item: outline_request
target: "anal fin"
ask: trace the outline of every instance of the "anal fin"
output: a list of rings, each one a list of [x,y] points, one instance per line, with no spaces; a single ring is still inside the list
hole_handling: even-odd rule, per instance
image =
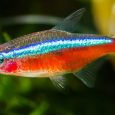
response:
[[[90,87],[94,87],[95,85],[96,79],[98,75],[98,73],[103,64],[107,61],[107,56],[104,57],[99,59],[95,61],[90,64],[89,64],[79,71],[77,72],[72,73],[79,79],[87,86]]]

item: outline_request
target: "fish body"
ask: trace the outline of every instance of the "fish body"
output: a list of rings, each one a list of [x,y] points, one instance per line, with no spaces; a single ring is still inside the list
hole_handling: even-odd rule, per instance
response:
[[[83,10],[83,9],[74,13],[65,19],[62,24],[57,25],[57,26],[52,29],[34,33],[15,39],[1,45],[0,46],[0,73],[3,74],[22,76],[29,77],[50,77],[54,84],[60,84],[57,86],[62,87],[63,87],[61,82],[63,77],[59,77],[59,79],[57,79],[58,77],[68,73],[75,73],[73,74],[79,77],[86,85],[91,86],[88,80],[84,79],[82,75],[80,74],[84,72],[81,72],[82,68],[83,68],[99,58],[111,53],[115,52],[115,40],[106,36],[102,36],[89,34],[78,34],[66,31],[68,30],[66,23],[74,18],[71,17],[76,17],[80,15]],[[72,23],[69,27],[71,28]]]

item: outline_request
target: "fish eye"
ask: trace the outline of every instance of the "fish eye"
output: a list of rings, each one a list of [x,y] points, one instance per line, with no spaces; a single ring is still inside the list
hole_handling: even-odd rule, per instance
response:
[[[0,63],[1,65],[4,61],[4,59],[0,59]]]

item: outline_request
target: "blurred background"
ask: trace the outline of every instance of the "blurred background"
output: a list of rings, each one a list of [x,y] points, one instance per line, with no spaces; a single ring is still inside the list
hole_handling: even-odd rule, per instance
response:
[[[98,74],[98,79],[97,79],[95,88],[88,88],[80,81],[71,74],[66,76],[67,78],[66,88],[65,91],[59,91],[56,87],[52,85],[51,81],[47,78],[28,78],[0,75],[0,115],[115,115],[115,69],[114,71],[115,65],[115,57],[113,54],[110,58],[111,62],[109,61],[106,62],[101,69]],[[1,44],[17,37],[34,32],[49,29],[62,20],[62,19],[78,9],[82,8],[86,8],[86,12],[84,13],[83,17],[77,26],[77,32],[84,33],[89,33],[107,35],[114,37],[115,35],[115,0],[28,0],[1,0],[0,7],[0,42]]]

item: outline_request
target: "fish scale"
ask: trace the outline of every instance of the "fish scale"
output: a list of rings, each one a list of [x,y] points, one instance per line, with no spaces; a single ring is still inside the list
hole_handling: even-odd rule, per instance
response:
[[[58,39],[52,36],[50,36],[52,37],[46,40],[42,39],[41,41],[31,44],[30,44],[23,46],[22,46],[18,48],[13,48],[10,50],[2,51],[2,53],[0,53],[0,59],[3,59],[4,57],[8,59],[13,58],[18,58],[22,57],[35,55],[49,53],[53,51],[62,50],[62,49],[71,48],[88,47],[98,45],[100,45],[112,43],[112,40],[110,38],[99,36],[101,37],[90,36],[92,37],[88,36],[80,37],[73,38],[72,35],[72,33],[68,39],[68,35],[66,39],[64,35],[63,38],[60,38],[60,36],[58,36]]]
[[[22,37],[17,38],[1,45],[0,47],[0,51],[9,50],[13,48],[17,48],[25,45],[30,44],[41,41],[47,39],[47,40],[53,38],[68,37],[71,35],[66,32],[63,32],[55,30],[48,30],[46,31],[41,32],[37,32],[27,35],[26,35]]]

